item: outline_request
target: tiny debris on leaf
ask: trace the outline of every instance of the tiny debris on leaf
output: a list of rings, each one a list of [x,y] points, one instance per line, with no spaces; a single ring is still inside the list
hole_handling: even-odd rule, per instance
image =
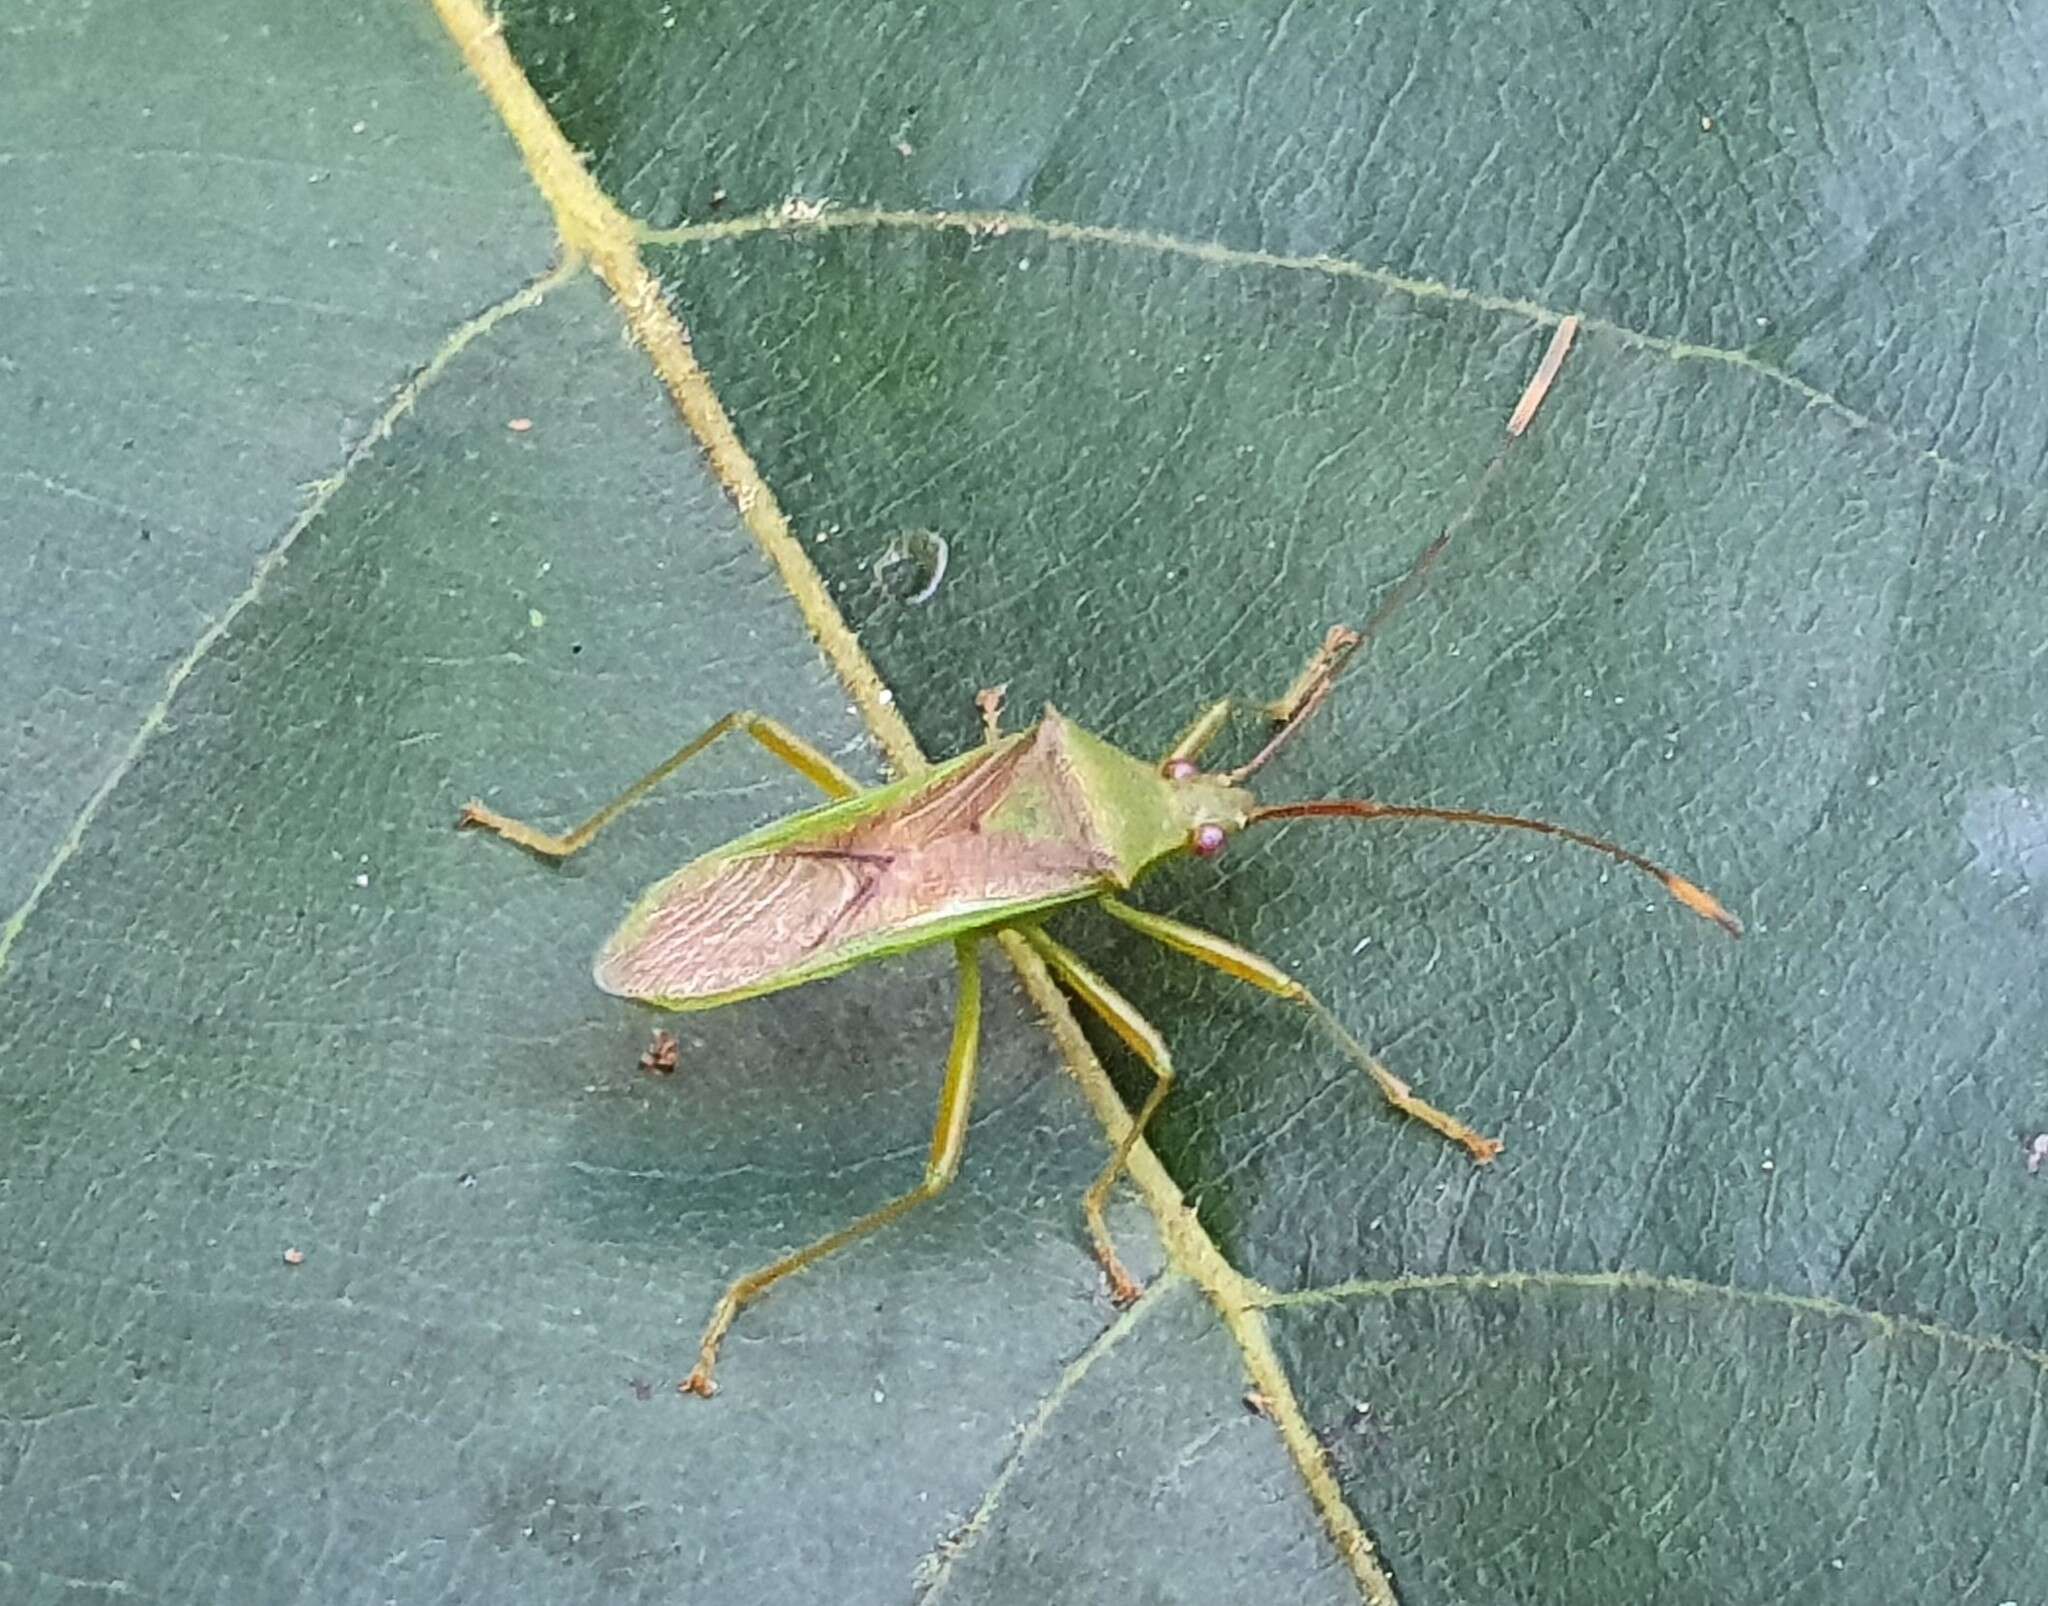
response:
[[[507,428],[511,431],[517,433],[525,433],[533,429],[533,422],[531,418],[525,417],[516,417],[508,421]]]
[[[976,706],[982,715],[985,734],[990,742],[996,741],[1000,732],[1000,719],[1008,687],[1006,683],[980,690],[975,697]]]
[[[2040,1172],[2044,1164],[2048,1164],[2048,1130],[2034,1136],[2028,1146],[2026,1158],[2026,1168],[2029,1174],[2036,1174]]]
[[[1521,436],[1528,428],[1552,386],[1572,345],[1580,325],[1577,315],[1567,315],[1560,320],[1544,356],[1507,423],[1507,433],[1511,438]]]
[[[639,1059],[641,1070],[654,1074],[668,1075],[674,1072],[679,1062],[679,1043],[674,1035],[664,1029],[656,1029],[653,1034],[649,1047]]]
[[[1251,1389],[1244,1394],[1242,1402],[1245,1408],[1250,1414],[1260,1417],[1270,1419],[1272,1414],[1270,1404],[1263,1392],[1257,1389]]]
[[[306,1258],[304,1251],[296,1247],[289,1247],[283,1253],[283,1260],[287,1265],[295,1267],[303,1264]]]

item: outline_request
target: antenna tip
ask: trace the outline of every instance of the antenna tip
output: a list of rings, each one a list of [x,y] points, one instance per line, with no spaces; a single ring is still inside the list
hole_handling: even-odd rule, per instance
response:
[[[1667,872],[1664,883],[1674,897],[1692,911],[1718,925],[1732,937],[1741,938],[1744,930],[1741,920],[1710,893],[1683,877]]]

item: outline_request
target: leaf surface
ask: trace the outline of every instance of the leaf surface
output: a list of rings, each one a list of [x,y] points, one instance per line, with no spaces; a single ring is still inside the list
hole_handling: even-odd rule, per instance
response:
[[[0,1413],[8,1592],[314,1599],[1032,1598],[1343,1599],[1392,1584],[1404,1601],[1860,1599],[1908,1575],[1959,1601],[2028,1599],[2047,1555],[2042,1257],[2048,1183],[2024,1158],[2048,1118],[2042,497],[2040,24],[2005,12],[1867,21],[1684,10],[983,12],[508,7],[505,41],[600,187],[648,230],[642,251],[770,492],[929,754],[972,743],[981,686],[1158,752],[1208,698],[1274,696],[1331,624],[1366,620],[1431,535],[1469,513],[1448,553],[1261,789],[1549,814],[1672,862],[1746,917],[1738,947],[1629,874],[1554,844],[1423,826],[1293,822],[1148,882],[1141,899],[1287,964],[1425,1093],[1508,1142],[1485,1172],[1394,1117],[1305,1018],[1085,914],[1056,928],[1161,1025],[1181,1073],[1155,1146],[1197,1214],[1162,1220],[1183,1269],[1114,1318],[1078,1222],[1104,1140],[998,960],[969,1166],[947,1199],[747,1312],[709,1407],[670,1394],[724,1280],[900,1191],[919,1175],[951,1001],[946,959],[916,956],[682,1023],[674,1077],[634,1070],[655,1019],[593,989],[588,957],[641,886],[808,796],[736,742],[560,870],[447,828],[462,798],[571,823],[729,708],[772,712],[869,779],[881,766],[793,596],[587,272],[553,276],[545,204],[431,21],[396,4],[337,19],[188,10],[161,39],[38,11],[0,102],[10,212],[0,353],[9,524],[32,533],[4,586],[10,833],[0,869],[0,1252],[10,1269]],[[1562,314],[1587,320],[1533,431],[1481,487],[1510,409]],[[1284,1371],[1270,1422],[1241,1403],[1264,1329]],[[1147,1212],[1127,1198],[1118,1231],[1155,1267]]]

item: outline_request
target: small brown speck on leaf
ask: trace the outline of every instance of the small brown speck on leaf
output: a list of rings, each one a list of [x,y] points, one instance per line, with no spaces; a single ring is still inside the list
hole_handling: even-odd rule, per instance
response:
[[[997,739],[1000,729],[1000,719],[1007,690],[1007,683],[980,690],[974,700],[981,714],[987,739],[992,742]]]
[[[304,1251],[296,1247],[290,1247],[283,1252],[283,1260],[287,1265],[295,1267],[303,1264],[306,1258]]]
[[[652,1074],[668,1075],[674,1072],[679,1062],[679,1044],[674,1035],[663,1029],[657,1029],[653,1034],[649,1047],[639,1060],[641,1069]]]
[[[1580,326],[1580,319],[1575,315],[1567,315],[1560,320],[1544,356],[1508,421],[1507,433],[1511,438],[1519,436],[1527,430],[1558,374]]]
[[[1272,1413],[1268,1399],[1261,1390],[1251,1389],[1244,1394],[1242,1403],[1247,1411],[1253,1415],[1270,1419]]]

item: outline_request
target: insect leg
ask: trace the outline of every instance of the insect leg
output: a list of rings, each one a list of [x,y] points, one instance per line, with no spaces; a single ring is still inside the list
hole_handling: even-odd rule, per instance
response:
[[[702,1335],[697,1365],[679,1389],[707,1398],[716,1392],[713,1374],[719,1346],[739,1313],[777,1282],[824,1259],[936,1197],[955,1179],[963,1156],[976,1074],[981,1012],[981,981],[977,938],[961,938],[955,943],[960,975],[952,1040],[924,1179],[916,1188],[820,1239],[734,1281],[720,1299]]]
[[[1356,632],[1340,625],[1328,631],[1327,638],[1287,690],[1263,708],[1269,718],[1290,732],[1320,706],[1336,677],[1364,639]],[[1207,707],[1180,736],[1161,761],[1162,768],[1179,760],[1194,762],[1224,728],[1233,706],[1226,698]],[[1265,753],[1243,772],[1262,763],[1279,740],[1277,735]]]
[[[690,759],[730,732],[743,729],[755,741],[834,799],[855,796],[862,788],[827,756],[777,721],[745,709],[726,715],[574,829],[558,836],[501,814],[476,800],[466,804],[458,818],[458,827],[472,826],[489,830],[541,856],[559,860],[580,851],[621,814],[633,806]]]
[[[1157,941],[1308,1010],[1339,1043],[1349,1057],[1371,1075],[1388,1101],[1396,1108],[1465,1147],[1476,1163],[1492,1161],[1503,1145],[1497,1140],[1480,1134],[1468,1125],[1415,1095],[1409,1085],[1366,1049],[1307,987],[1270,962],[1221,936],[1105,897],[1098,900],[1099,908]]]
[[[1161,760],[1161,767],[1176,761],[1194,762],[1222,730],[1227,722],[1232,706],[1230,699],[1224,699],[1207,706],[1178,738]]]
[[[1263,747],[1247,762],[1226,773],[1226,780],[1237,785],[1264,767],[1318,711],[1329,696],[1342,669],[1369,638],[1341,624],[1330,629],[1322,646],[1281,697],[1264,709],[1277,726]]]
[[[1265,706],[1263,710],[1274,723],[1283,725],[1306,716],[1312,702],[1316,707],[1327,696],[1332,683],[1364,639],[1359,632],[1340,625],[1328,631],[1324,641],[1285,692]]]
[[[1122,1264],[1108,1233],[1104,1213],[1107,1198],[1130,1153],[1175,1082],[1170,1053],[1161,1034],[1136,1008],[1078,957],[1036,928],[1024,928],[1022,934],[1064,983],[1106,1023],[1149,1066],[1156,1082],[1106,1164],[1084,1196],[1084,1210],[1095,1252],[1110,1282],[1112,1300],[1119,1305],[1129,1305],[1141,1291]]]

